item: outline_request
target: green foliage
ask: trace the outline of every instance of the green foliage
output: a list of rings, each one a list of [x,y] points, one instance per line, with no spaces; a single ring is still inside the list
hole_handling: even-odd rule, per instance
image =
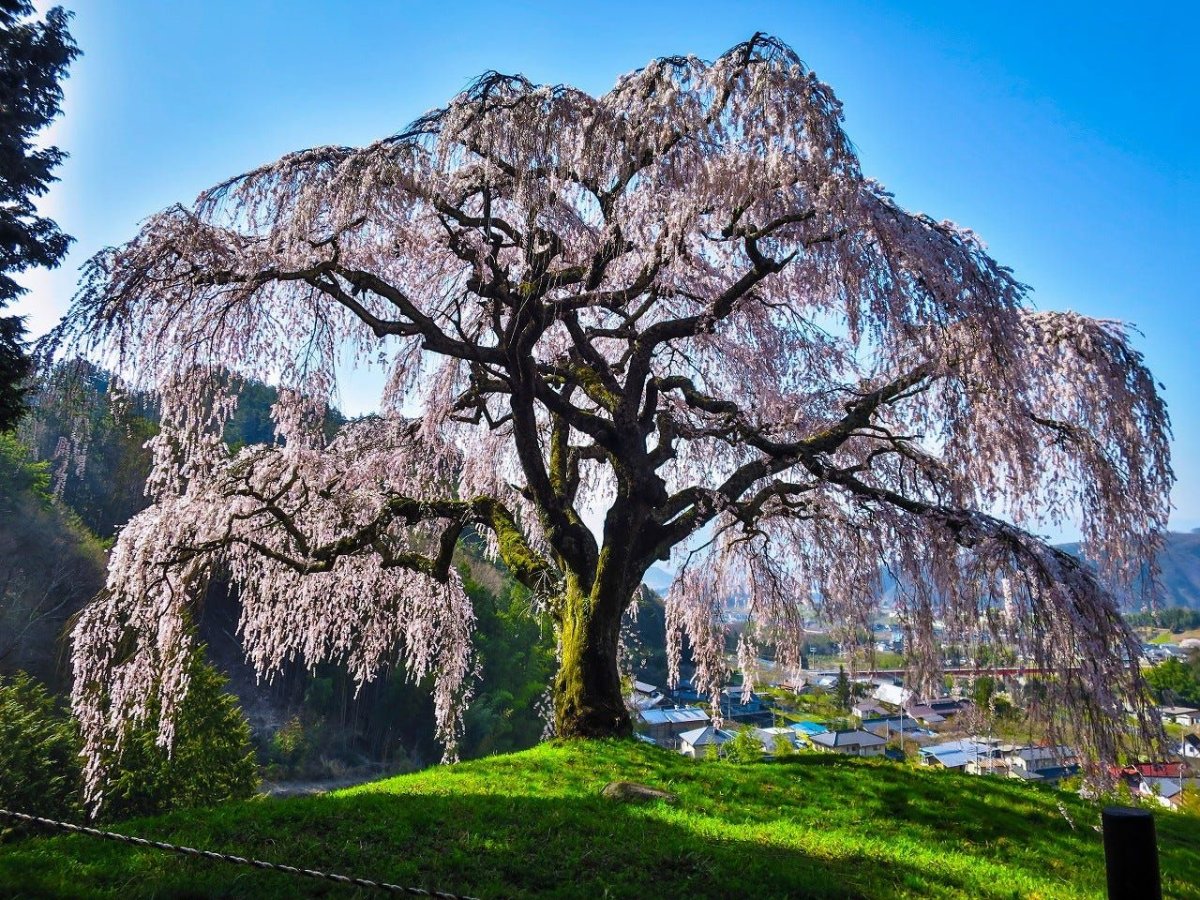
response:
[[[24,495],[46,507],[51,499],[49,465],[44,462],[35,462],[29,459],[27,448],[11,433],[0,433],[0,511],[12,514],[19,499]]]
[[[992,708],[997,718],[1001,719],[1010,720],[1016,718],[1018,714],[1018,710],[1007,696],[1003,695],[995,695],[992,700]]]
[[[1200,819],[1200,788],[1188,786],[1183,789],[1181,798],[1179,802],[1179,811],[1187,815],[1193,816]]]
[[[1086,898],[1104,896],[1105,874],[1098,805],[1068,793],[998,778],[985,778],[826,754],[802,753],[783,761],[714,766],[628,740],[545,743],[529,751],[432,769],[314,798],[240,803],[122,826],[131,833],[249,856],[481,897],[724,897],[919,898],[1010,900],[1015,897]],[[37,838],[0,849],[0,884],[19,896],[44,896],[285,898],[313,887],[286,875],[175,857],[158,851],[79,838]],[[1200,819],[1155,810],[1165,896],[1196,897],[1200,876]],[[676,793],[677,803],[619,804],[600,796],[604,785],[621,779]],[[356,896],[329,885],[328,897]]]
[[[784,759],[793,756],[798,752],[793,742],[785,735],[776,735],[774,741],[773,754],[778,759]]]
[[[299,716],[293,716],[271,736],[267,751],[266,777],[273,779],[294,776],[308,757],[313,746],[312,734],[306,732],[304,724]]]
[[[1186,607],[1177,606],[1155,611],[1148,611],[1129,614],[1125,618],[1130,625],[1137,627],[1155,627],[1169,629],[1174,635],[1190,630],[1200,628],[1200,610],[1193,609]]]
[[[20,433],[34,456],[52,461],[61,505],[73,511],[87,528],[104,540],[114,537],[116,529],[150,502],[145,495],[145,480],[151,464],[150,453],[144,445],[158,430],[152,407],[145,399],[133,394],[116,403],[109,393],[111,374],[82,359],[62,363],[41,377],[34,409],[24,422]]]
[[[1193,654],[1186,663],[1176,658],[1169,659],[1151,668],[1146,674],[1146,680],[1159,702],[1168,705],[1200,706],[1200,656]]]
[[[782,717],[790,721],[808,720],[813,721],[823,721],[844,716],[844,711],[838,705],[835,695],[820,689],[814,689],[802,695],[780,689],[762,688],[758,693],[774,698],[776,708],[781,707],[790,711]]]
[[[990,676],[985,675],[977,677],[972,688],[972,698],[977,708],[981,710],[986,710],[990,708],[991,701],[995,694],[995,690],[996,686],[995,679]]]
[[[466,565],[460,567],[465,589],[472,602],[476,617],[475,647],[481,670],[479,691],[465,715],[464,756],[479,756],[528,748],[540,741],[544,726],[538,705],[545,692],[555,669],[553,633],[550,624],[531,615],[529,591],[507,576],[495,593],[474,579]]]
[[[69,617],[103,586],[104,557],[101,545],[71,513],[50,502],[49,477],[46,464],[30,461],[27,447],[12,433],[0,434],[0,673],[24,670],[47,684],[53,691],[64,682],[62,637]]]
[[[156,743],[156,723],[153,718],[145,725],[133,731],[106,787],[101,817],[112,820],[209,805],[254,795],[258,785],[257,767],[250,741],[250,728],[234,697],[224,691],[227,679],[203,659],[202,650],[197,649],[190,665],[190,687],[177,721],[175,742],[170,754]]]
[[[890,651],[885,651],[875,650],[872,658],[873,662],[870,668],[879,669],[903,669],[906,664],[906,660],[903,654]]]
[[[763,749],[761,744],[754,734],[754,729],[748,726],[742,726],[736,732],[733,739],[726,743],[722,749],[724,758],[731,762],[741,764],[757,762],[763,760]]]
[[[149,504],[143,488],[152,461],[145,443],[158,432],[157,409],[146,395],[124,394],[118,403],[110,393],[111,373],[79,358],[60,365],[42,377],[36,407],[22,428],[26,441],[42,460],[59,456],[59,440],[67,437],[77,458],[56,459],[56,468],[62,465],[61,499],[90,530],[104,539],[113,537],[117,529]],[[278,395],[278,390],[255,380],[239,383],[237,407],[222,436],[233,452],[249,443],[271,443],[276,439],[270,410]],[[329,410],[324,428],[329,437],[346,419],[336,410]]]
[[[78,790],[80,777],[79,742],[73,722],[58,706],[43,686],[22,672],[11,678],[0,678],[0,807],[48,817],[75,819],[79,817]]]
[[[851,706],[852,700],[851,686],[847,675],[844,666],[839,666],[835,693],[837,705],[840,711],[844,712],[848,712]]]

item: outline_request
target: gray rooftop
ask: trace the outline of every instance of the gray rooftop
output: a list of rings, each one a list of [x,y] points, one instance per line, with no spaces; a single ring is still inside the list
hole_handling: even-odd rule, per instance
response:
[[[710,725],[702,728],[682,733],[679,737],[681,742],[687,743],[694,747],[710,745],[718,745],[723,744],[733,739],[733,733],[722,729],[717,729]]]
[[[639,714],[643,721],[650,725],[677,724],[688,724],[704,722],[710,720],[710,713],[699,707],[683,707],[679,708],[664,708],[641,710]]]
[[[830,731],[812,735],[809,739],[814,743],[828,747],[867,747],[880,746],[886,744],[886,740],[874,734],[859,730]]]

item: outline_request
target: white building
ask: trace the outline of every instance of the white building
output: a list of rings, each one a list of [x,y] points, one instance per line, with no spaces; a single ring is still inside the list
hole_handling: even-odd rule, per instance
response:
[[[711,725],[684,733],[679,736],[681,754],[695,758],[701,758],[719,755],[721,747],[733,739],[735,735],[730,731],[715,728]]]
[[[901,686],[893,684],[883,684],[878,686],[873,695],[873,699],[896,707],[904,707],[914,696],[913,692]]]

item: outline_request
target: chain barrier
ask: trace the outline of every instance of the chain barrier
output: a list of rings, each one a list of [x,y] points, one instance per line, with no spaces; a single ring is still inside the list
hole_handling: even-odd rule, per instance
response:
[[[259,869],[283,872],[288,874],[392,893],[412,896],[436,898],[436,900],[478,900],[474,898],[446,892],[404,886],[362,878],[296,867],[184,846],[117,833],[12,811],[0,808],[0,817],[41,827],[88,835],[142,847],[148,847],[194,857],[243,865]]]

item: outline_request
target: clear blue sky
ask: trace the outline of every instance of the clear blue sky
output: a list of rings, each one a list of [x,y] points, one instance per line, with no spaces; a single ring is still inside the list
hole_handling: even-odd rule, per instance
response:
[[[100,248],[132,238],[140,219],[172,202],[191,199],[205,186],[295,149],[327,143],[359,144],[393,133],[491,67],[603,93],[619,74],[662,54],[689,53],[711,58],[759,29],[787,40],[845,102],[847,130],[860,149],[865,171],[888,185],[904,205],[972,227],[985,239],[994,255],[1034,288],[1037,305],[1132,321],[1145,335],[1137,340],[1165,390],[1175,424],[1176,528],[1200,527],[1200,291],[1197,217],[1200,209],[1200,82],[1195,61],[1200,15],[1194,3],[818,3],[654,2],[626,3],[324,2],[77,0],[73,31],[83,51],[67,86],[66,113],[51,137],[72,155],[43,208],[79,241],[63,269],[25,279],[34,292],[19,306],[36,335],[50,326],[68,303],[79,263]],[[366,399],[344,396],[352,411]]]

